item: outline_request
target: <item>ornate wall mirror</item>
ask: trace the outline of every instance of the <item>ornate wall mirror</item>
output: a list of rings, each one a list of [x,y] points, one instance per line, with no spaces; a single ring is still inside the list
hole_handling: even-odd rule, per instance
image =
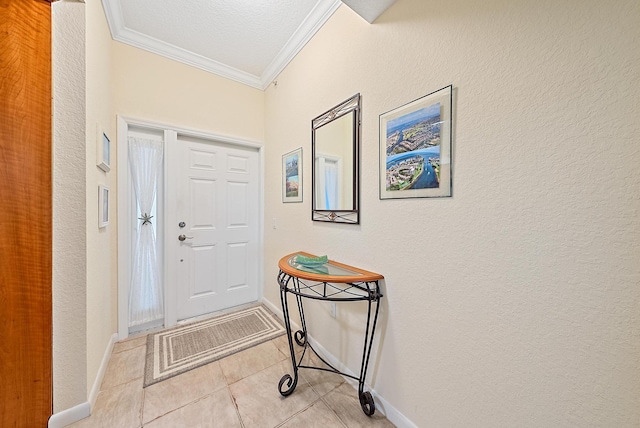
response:
[[[347,100],[312,120],[312,220],[330,222],[359,224],[359,155],[360,133],[360,94],[357,94]]]

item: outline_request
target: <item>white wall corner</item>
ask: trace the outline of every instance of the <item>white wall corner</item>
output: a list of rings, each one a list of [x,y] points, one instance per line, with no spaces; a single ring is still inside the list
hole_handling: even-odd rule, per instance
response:
[[[113,333],[103,355],[102,361],[90,392],[88,400],[92,409],[94,408],[101,385],[108,366],[108,365],[113,349],[115,343],[118,339],[118,333]]]
[[[341,5],[341,0],[325,0],[317,3],[306,18],[272,61],[267,67],[260,78],[261,82],[261,89],[265,90],[279,74],[293,59]]]
[[[75,2],[54,2],[51,7],[52,19],[53,144],[53,328],[53,400],[55,413],[69,408],[82,413],[82,406],[87,394],[87,278],[86,179],[86,6]]]
[[[121,6],[119,0],[102,0],[103,7],[112,38],[115,40],[118,33],[124,29],[124,20],[122,11]]]
[[[373,23],[377,18],[393,4],[397,0],[341,0],[345,4],[369,23]]]

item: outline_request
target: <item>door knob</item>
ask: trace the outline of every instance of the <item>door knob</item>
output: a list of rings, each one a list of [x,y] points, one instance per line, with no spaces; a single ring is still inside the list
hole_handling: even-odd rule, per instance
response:
[[[179,241],[185,241],[187,239],[193,239],[193,237],[189,237],[183,234],[181,235],[179,235],[178,238]]]

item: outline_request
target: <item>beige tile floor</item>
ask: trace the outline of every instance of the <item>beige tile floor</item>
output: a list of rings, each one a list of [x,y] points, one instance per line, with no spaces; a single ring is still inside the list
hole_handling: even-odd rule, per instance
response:
[[[92,415],[69,426],[75,428],[103,427],[114,428],[240,427],[249,428],[299,427],[310,428],[394,427],[391,423],[377,411],[372,418],[365,416],[361,410],[355,389],[339,375],[321,371],[301,369],[297,389],[288,397],[282,397],[276,388],[280,379],[285,373],[292,373],[288,344],[286,335],[148,387],[142,388],[146,342],[146,337],[140,337],[116,343]],[[307,353],[304,358],[312,360],[312,365],[321,364],[316,357]]]

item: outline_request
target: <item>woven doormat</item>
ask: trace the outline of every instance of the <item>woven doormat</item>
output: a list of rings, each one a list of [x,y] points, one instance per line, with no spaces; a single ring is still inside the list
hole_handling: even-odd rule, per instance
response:
[[[285,333],[285,329],[277,318],[263,306],[258,306],[217,317],[203,321],[177,327],[160,332],[148,335],[144,379],[144,388],[151,385],[243,350],[275,338]]]

